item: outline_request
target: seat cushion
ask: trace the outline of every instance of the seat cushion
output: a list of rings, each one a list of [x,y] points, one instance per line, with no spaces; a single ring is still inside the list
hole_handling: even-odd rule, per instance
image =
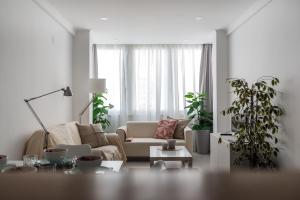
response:
[[[162,145],[160,144],[167,141],[165,139],[149,138],[132,138],[132,141],[130,142],[128,142],[128,144],[130,143],[135,144],[133,143],[139,144],[143,144],[158,145]],[[179,144],[184,144],[185,142],[185,140],[180,139],[176,139],[176,145]]]
[[[118,149],[118,147],[114,145],[105,145],[107,146],[103,146],[95,148],[92,149],[92,154],[95,155],[103,157],[104,160],[122,160],[122,156]]]
[[[160,144],[167,141],[163,139],[149,138],[133,138],[131,142],[126,142],[124,143],[124,147],[127,157],[147,157],[149,156],[149,152],[150,146],[157,146],[162,145]],[[176,140],[176,145],[185,145],[185,140],[177,139]]]

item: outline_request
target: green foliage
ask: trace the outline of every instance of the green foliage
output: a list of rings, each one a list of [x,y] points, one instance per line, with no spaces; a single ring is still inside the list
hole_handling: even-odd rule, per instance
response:
[[[103,94],[99,93],[97,94],[95,94],[93,102],[93,123],[95,124],[100,123],[102,126],[103,130],[104,130],[111,125],[110,121],[108,119],[108,113],[111,108],[113,108],[113,105],[109,104],[106,103],[107,99]]]
[[[185,95],[186,101],[190,105],[186,106],[187,112],[188,117],[189,115],[189,119],[193,119],[192,128],[194,130],[208,130],[212,131],[213,123],[213,116],[211,112],[207,112],[206,110],[206,106],[205,102],[207,101],[206,94],[196,93],[190,92]]]
[[[236,133],[237,141],[233,145],[233,150],[238,153],[239,157],[235,160],[235,164],[239,165],[243,161],[249,161],[251,168],[273,168],[275,165],[273,161],[279,151],[277,147],[278,140],[277,136],[279,127],[279,117],[283,114],[283,110],[278,106],[274,105],[272,101],[277,95],[276,90],[272,87],[279,84],[279,79],[272,77],[269,80],[265,79],[255,82],[251,86],[243,79],[230,79],[229,82],[230,86],[234,89],[235,99],[230,107],[223,111],[222,110],[223,115],[231,115],[234,124],[238,130]]]

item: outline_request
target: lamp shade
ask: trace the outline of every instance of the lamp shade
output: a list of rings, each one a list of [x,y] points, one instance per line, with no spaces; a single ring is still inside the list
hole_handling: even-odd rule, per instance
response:
[[[63,95],[66,96],[72,96],[72,94],[71,90],[69,86],[68,86],[64,89],[63,90]]]
[[[89,92],[92,93],[102,93],[106,92],[106,79],[90,79],[89,84]]]

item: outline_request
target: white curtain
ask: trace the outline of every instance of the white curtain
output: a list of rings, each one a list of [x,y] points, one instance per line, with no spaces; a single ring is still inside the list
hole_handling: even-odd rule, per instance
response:
[[[98,67],[97,74],[97,78],[105,78],[107,82],[108,97],[108,101],[114,105],[114,108],[109,112],[112,124],[112,131],[117,129],[120,126],[131,120],[148,121],[162,119],[169,115],[178,118],[186,117],[184,108],[186,105],[184,95],[188,92],[199,91],[199,83],[200,65],[202,50],[202,45],[97,45],[97,63]]]

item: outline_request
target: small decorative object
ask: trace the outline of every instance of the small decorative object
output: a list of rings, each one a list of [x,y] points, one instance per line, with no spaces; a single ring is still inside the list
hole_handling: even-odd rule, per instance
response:
[[[26,155],[24,155],[23,158],[23,165],[29,167],[35,167],[38,161],[38,155],[30,154]]]
[[[174,139],[168,139],[167,142],[168,146],[168,150],[174,150],[176,146],[176,140]]]
[[[7,163],[7,156],[5,155],[0,155],[0,166],[6,165]]]
[[[280,79],[273,77],[262,77],[254,83],[250,85],[243,79],[230,79],[229,82],[230,86],[234,89],[235,98],[230,107],[223,111],[223,115],[231,115],[232,118],[237,128],[235,135],[237,139],[233,144],[233,150],[239,155],[234,164],[239,165],[245,163],[249,163],[251,168],[271,168],[275,167],[274,159],[276,158],[279,151],[277,147],[278,140],[277,136],[279,128],[279,117],[283,115],[283,111],[279,106],[275,105],[273,100],[278,92],[272,87],[278,85]]]
[[[45,149],[44,151],[44,155],[45,159],[49,161],[52,164],[59,164],[63,162],[65,158],[66,154],[68,150],[67,149],[57,148],[52,148],[48,149]]]
[[[162,145],[162,150],[167,150],[168,148],[168,143],[167,142],[163,142]]]
[[[190,92],[185,95],[186,101],[186,102],[190,104],[185,108],[188,109],[187,114],[192,121],[192,128],[194,135],[194,145],[195,143],[194,151],[201,154],[208,154],[210,149],[210,132],[212,131],[213,123],[213,115],[212,113],[207,111],[206,104],[207,98],[206,94],[197,93]]]
[[[101,166],[102,158],[99,156],[94,156],[90,155],[92,156],[83,156],[79,157],[76,161],[76,166],[80,168],[86,169],[87,168],[96,168]]]

